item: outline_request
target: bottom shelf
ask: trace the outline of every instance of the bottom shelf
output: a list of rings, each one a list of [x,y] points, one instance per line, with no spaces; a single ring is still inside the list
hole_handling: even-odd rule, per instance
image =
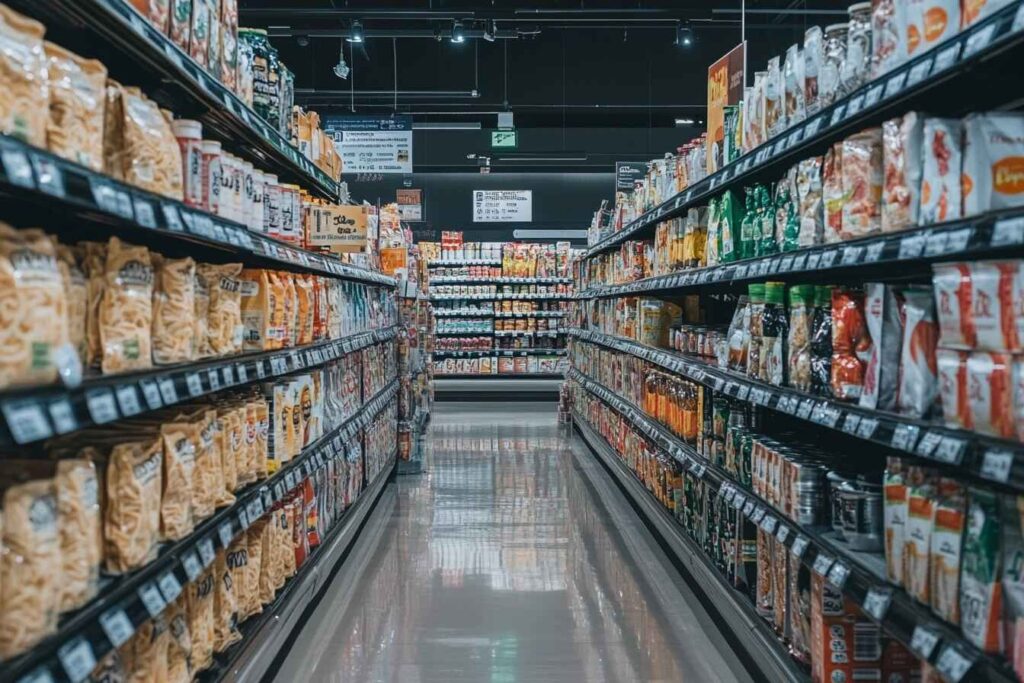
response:
[[[757,614],[755,608],[740,591],[727,584],[703,553],[684,533],[675,519],[650,495],[645,487],[621,462],[602,437],[590,427],[578,413],[574,413],[573,422],[577,432],[630,500],[636,510],[676,566],[689,577],[698,594],[703,594],[706,609],[717,615],[721,627],[733,636],[734,646],[745,659],[759,669],[765,680],[776,681],[808,681],[809,676],[789,655],[770,628]]]
[[[244,681],[261,680],[271,669],[295,629],[302,626],[301,619],[307,608],[318,601],[320,595],[329,585],[337,565],[347,554],[382,494],[395,468],[396,456],[394,451],[389,458],[390,462],[364,490],[355,502],[344,513],[345,517],[331,529],[323,543],[313,551],[296,576],[281,589],[274,601],[257,616],[239,625],[243,640],[216,657],[214,667],[198,677],[203,681]]]

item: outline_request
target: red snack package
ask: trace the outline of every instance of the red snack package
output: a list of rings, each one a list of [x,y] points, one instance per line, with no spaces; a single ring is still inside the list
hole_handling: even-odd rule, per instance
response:
[[[866,322],[864,310],[864,296],[862,292],[839,288],[832,291],[832,321],[833,329],[832,340],[833,348],[831,372],[831,383],[833,394],[836,398],[846,401],[857,401],[862,393],[866,363],[870,355],[871,341]]]
[[[976,348],[993,351],[1014,351],[1020,349],[1020,342],[1018,338],[1014,313],[1020,308],[1022,296],[1017,279],[1018,263],[1010,261],[986,261],[972,263],[970,267],[971,277],[971,292],[973,325],[976,333]]]
[[[845,202],[843,206],[841,235],[843,239],[854,239],[877,233],[881,230],[881,204],[883,184],[882,151],[882,128],[869,128],[846,139],[842,142],[842,162],[841,169]]]
[[[1012,401],[1011,372],[1012,356],[1005,354],[979,351],[971,354],[967,362],[968,400],[973,430],[983,434],[1005,438],[1013,438],[1015,431]]]
[[[972,349],[976,343],[976,338],[972,312],[972,289],[971,270],[968,263],[944,263],[933,265],[933,282],[940,332],[940,345],[945,348]]]
[[[305,513],[304,517],[306,526],[307,546],[309,549],[317,547],[321,542],[319,526],[319,519],[316,492],[311,478],[307,478],[304,483],[303,490],[303,501]]]
[[[968,356],[966,352],[955,350],[939,349],[936,354],[938,387],[945,425],[950,428],[957,429],[972,429],[970,406],[968,400],[967,361]]]

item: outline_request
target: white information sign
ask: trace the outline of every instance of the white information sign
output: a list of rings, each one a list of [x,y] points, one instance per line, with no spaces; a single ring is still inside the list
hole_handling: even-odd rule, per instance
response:
[[[473,222],[532,222],[532,190],[473,190]]]
[[[391,118],[379,118],[356,116],[325,116],[322,122],[323,129],[332,136],[342,159],[343,174],[369,173],[374,174],[411,174],[413,170],[412,150],[413,144],[412,119],[407,116],[398,116]]]

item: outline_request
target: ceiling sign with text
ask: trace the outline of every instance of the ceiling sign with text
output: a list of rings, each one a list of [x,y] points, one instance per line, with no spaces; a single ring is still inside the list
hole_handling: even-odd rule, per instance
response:
[[[367,240],[367,221],[368,207],[364,205],[353,206],[331,205],[324,207],[316,213],[316,219],[310,230],[310,241],[315,246],[325,246],[335,253],[351,253],[364,251]]]
[[[396,200],[401,220],[411,222],[416,222],[423,221],[423,212],[422,189],[409,189],[403,188],[396,190]]]
[[[327,115],[321,118],[322,129],[333,138],[342,159],[344,174],[408,174],[413,172],[412,150],[413,144],[412,116],[379,117],[334,115]]]
[[[532,222],[532,190],[473,190],[473,222]]]

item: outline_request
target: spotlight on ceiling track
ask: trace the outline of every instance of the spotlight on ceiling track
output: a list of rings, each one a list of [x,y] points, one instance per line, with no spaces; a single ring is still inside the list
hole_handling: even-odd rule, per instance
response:
[[[465,36],[462,24],[457,20],[453,22],[451,38],[451,43],[465,43]]]
[[[677,25],[676,40],[677,45],[685,47],[691,47],[694,41],[694,35],[693,31],[688,24]]]
[[[364,43],[364,36],[362,24],[357,20],[352,22],[352,25],[350,31],[350,36],[347,40],[352,43]]]
[[[489,27],[485,28],[483,34],[483,39],[488,42],[495,42],[495,36],[497,32],[497,27],[496,22],[492,21]]]
[[[675,118],[675,125],[678,126],[694,125],[695,121],[691,118]]]

